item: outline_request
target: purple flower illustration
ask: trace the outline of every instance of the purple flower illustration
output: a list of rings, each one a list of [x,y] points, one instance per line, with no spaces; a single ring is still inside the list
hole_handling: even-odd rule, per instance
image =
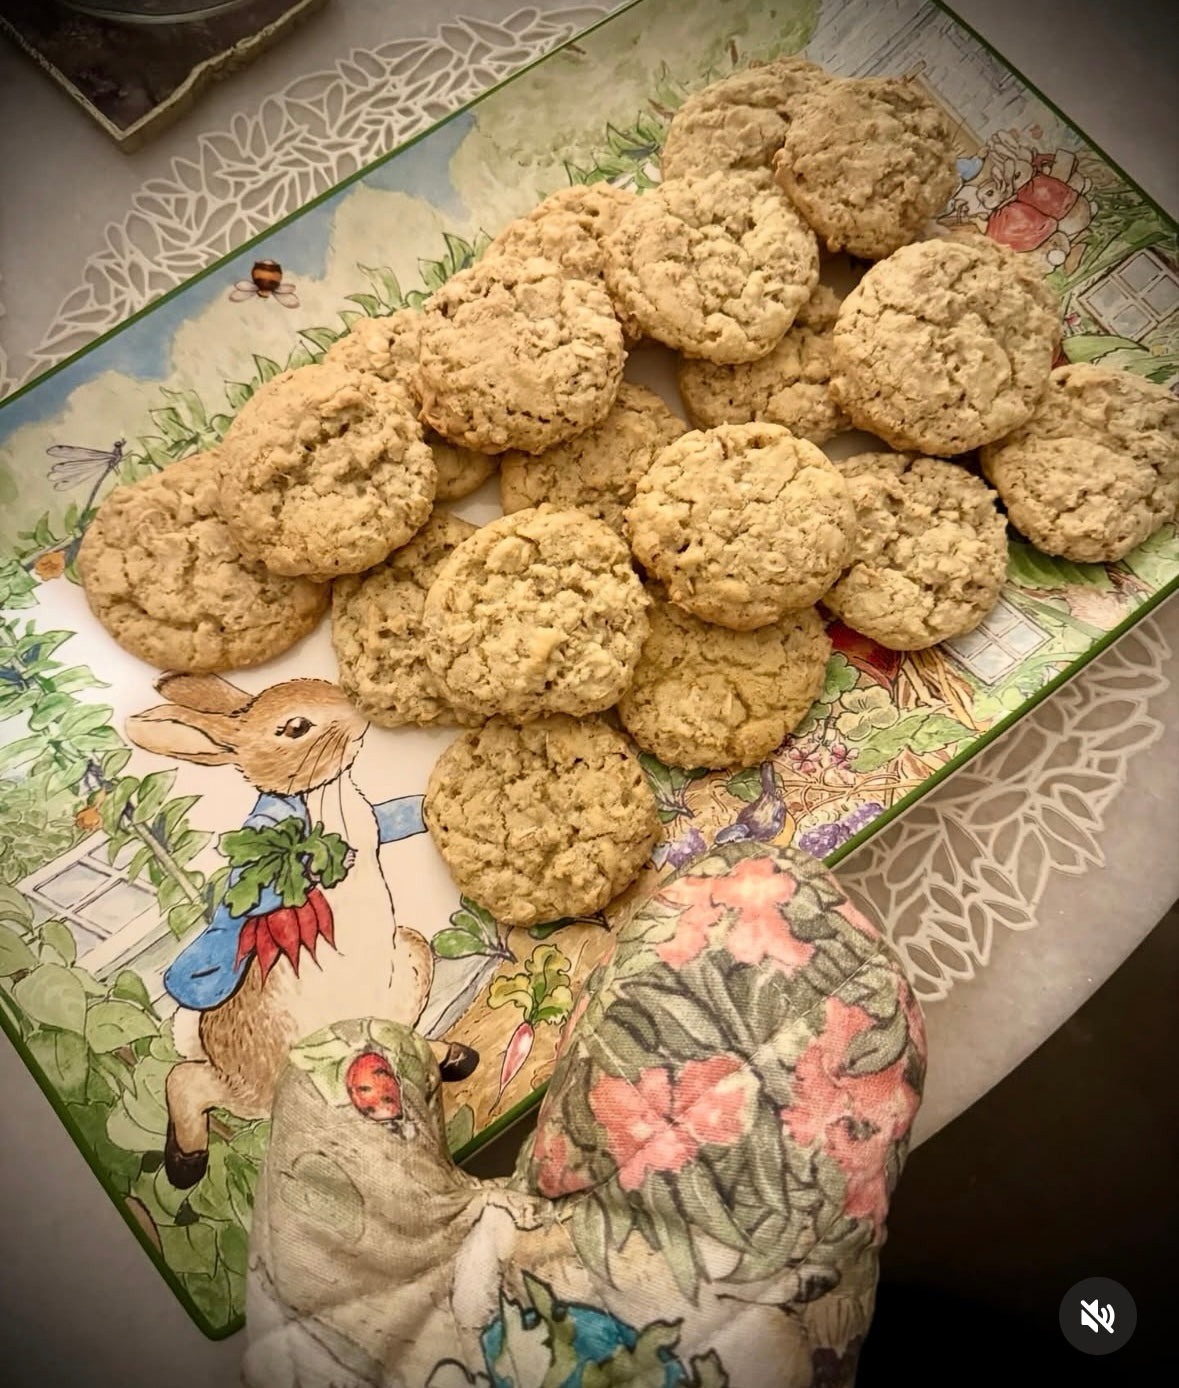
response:
[[[666,864],[678,869],[706,852],[707,845],[703,835],[698,828],[692,826],[679,838],[669,843],[658,843],[652,853],[652,858],[657,868],[663,868]]]
[[[847,842],[884,810],[878,802],[866,802],[851,811],[841,819],[832,823],[816,825],[800,834],[797,840],[797,846],[816,857],[824,858]]]

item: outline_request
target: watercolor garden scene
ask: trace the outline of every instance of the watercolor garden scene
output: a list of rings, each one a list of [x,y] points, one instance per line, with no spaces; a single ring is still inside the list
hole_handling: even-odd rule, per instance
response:
[[[280,371],[315,361],[357,321],[421,303],[452,274],[474,262],[500,226],[564,183],[606,180],[642,191],[658,181],[658,152],[670,117],[689,91],[750,62],[798,51],[844,75],[907,75],[922,83],[953,119],[960,181],[940,220],[945,228],[969,225],[1035,262],[1065,303],[1063,361],[1103,361],[1179,390],[1179,239],[1170,221],[944,10],[912,0],[785,0],[781,3],[640,0],[157,305],[0,408],[0,1018],[90,1164],[204,1330],[222,1335],[241,1322],[252,1193],[266,1145],[268,1088],[276,1062],[230,1039],[279,1015],[307,1021],[299,1035],[339,1018],[396,1013],[437,1043],[473,1046],[482,1063],[445,1089],[451,1150],[470,1150],[536,1100],[581,982],[653,883],[717,844],[774,841],[834,861],[1179,584],[1179,535],[1171,524],[1116,565],[1078,565],[1045,556],[1013,535],[1004,596],[979,629],[941,647],[900,656],[835,623],[824,688],[803,725],[763,764],[728,776],[642,760],[658,802],[663,834],[641,879],[601,916],[509,930],[456,890],[422,830],[420,796],[447,731],[377,729],[349,710],[349,734],[314,776],[282,795],[251,774],[250,718],[261,707],[311,722],[342,699],[325,630],[271,664],[238,676],[168,679],[119,650],[91,618],[76,575],[79,542],[107,491],[217,444],[241,404]],[[336,942],[366,929],[376,950],[409,952],[425,982],[412,997],[374,998],[366,980],[332,973]],[[494,482],[455,510],[480,523],[498,514]],[[215,756],[199,740],[219,718],[241,734]]]

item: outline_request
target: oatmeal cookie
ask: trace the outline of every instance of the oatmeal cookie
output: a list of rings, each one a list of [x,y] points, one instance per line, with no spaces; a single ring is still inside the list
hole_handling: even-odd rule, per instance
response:
[[[753,360],[768,353],[787,331],[818,281],[818,247],[814,236],[766,172],[723,171],[704,177],[671,179],[636,201],[607,240],[606,283],[613,298],[646,334],[690,356],[728,363]]]
[[[324,356],[322,363],[375,374],[386,381],[398,383],[410,394],[412,412],[418,411],[415,382],[418,364],[422,311],[407,307],[385,317],[359,319],[348,333],[332,346]],[[495,470],[495,459],[484,453],[452,444],[428,426],[423,432],[425,443],[430,447],[437,471],[436,501],[460,500],[477,489]]]
[[[443,564],[427,596],[424,613],[428,663],[455,706],[486,717],[500,712],[521,721],[554,712],[586,715],[612,706],[628,683],[647,632],[647,600],[623,542],[608,526],[580,512],[541,506],[506,516],[485,526],[460,544]]]
[[[737,768],[752,766],[767,757],[804,718],[822,687],[831,644],[814,607],[791,612],[775,622],[752,631],[733,631],[702,621],[667,602],[655,600],[649,615],[651,628],[631,684],[617,705],[620,718],[639,746],[667,764],[680,767]]]
[[[623,214],[636,199],[636,194],[605,183],[573,185],[549,196],[528,214],[510,223],[485,249],[484,260],[505,254],[520,259],[540,257],[555,263],[566,276],[597,281],[603,280],[605,265],[604,238],[615,229]],[[635,342],[642,335],[638,325],[621,312],[619,305],[614,304],[626,341]]]
[[[1011,523],[1041,550],[1079,562],[1109,562],[1122,558],[1179,511],[1179,400],[1163,386],[1133,374],[1096,365],[1076,364],[1056,368],[1032,418],[1014,434],[981,450],[983,472],[1002,497]]]
[[[97,619],[125,649],[160,668],[188,672],[224,671],[258,664],[286,650],[316,626],[328,603],[327,588],[303,578],[282,577],[241,555],[219,513],[221,474],[218,458],[205,454],[181,460],[134,484],[115,488],[105,499],[86,532],[78,556],[84,592]]]
[[[551,261],[501,255],[454,275],[428,302],[422,326],[417,382],[424,421],[452,442],[493,454],[513,448],[536,454],[602,421],[616,396],[624,359],[622,332],[605,289],[596,282],[565,277]]]
[[[916,238],[944,204],[957,182],[949,124],[939,107],[910,79],[868,79],[833,80],[799,97],[773,167],[780,186],[832,252],[846,251],[862,259],[879,260]]]
[[[697,428],[706,429],[725,423],[763,422],[781,424],[797,436],[819,445],[851,425],[830,394],[829,383],[832,330],[840,303],[833,291],[821,283],[800,311],[793,326],[768,354],[753,362],[728,365],[681,357],[677,365],[677,380],[690,420]]]
[[[660,160],[663,179],[703,175],[726,169],[765,169],[784,140],[796,99],[830,80],[821,68],[800,58],[786,57],[741,71],[714,83],[686,99],[669,124]]]
[[[664,448],[639,484],[625,518],[633,549],[643,566],[666,585],[670,600],[704,620],[739,630],[750,630],[777,621],[786,611],[812,606],[838,577],[850,556],[855,530],[855,514],[846,480],[818,448],[775,424],[742,424],[690,432]]]
[[[655,799],[637,758],[626,739],[599,718],[576,719],[558,713],[519,727],[499,717],[457,739],[442,755],[429,778],[424,804],[425,822],[460,891],[480,904],[505,926],[524,927],[565,917],[591,914],[605,906],[638,876],[657,838],[659,823]]]
[[[384,563],[364,574],[336,579],[332,589],[332,640],[339,668],[339,683],[351,700],[373,722],[388,727],[469,721],[453,709],[426,662],[422,615],[427,591],[443,562],[477,527],[447,512],[435,511],[426,525],[408,544],[393,552]]]
[[[324,355],[322,364],[376,375],[386,382],[397,382],[410,392],[417,366],[421,316],[420,309],[406,308],[387,316],[358,318],[347,333],[333,344]]]
[[[935,454],[960,454],[1006,435],[1029,418],[1046,384],[1059,334],[1059,304],[1035,269],[1008,249],[987,238],[971,233],[907,245],[871,268],[843,302],[833,331],[831,391],[857,427],[878,435],[896,448]]]
[[[622,536],[624,511],[634,496],[635,486],[662,447],[685,432],[686,426],[655,393],[644,387],[624,381],[609,413],[600,425],[536,457],[513,451],[502,456],[500,476],[500,493],[505,514],[548,502],[560,508],[581,510],[605,522]]]
[[[997,497],[984,483],[959,465],[933,458],[881,453],[859,455],[836,465],[850,485],[858,520],[858,537],[846,571],[822,603],[849,627],[893,650],[917,650],[964,633],[978,625],[996,603],[1007,569],[1006,523],[996,507]]]
[[[222,513],[241,552],[262,561],[275,573],[327,577],[366,570],[408,541],[429,517],[436,489],[437,470],[401,388],[374,375],[326,365],[309,365],[276,377],[247,400],[225,436]]]

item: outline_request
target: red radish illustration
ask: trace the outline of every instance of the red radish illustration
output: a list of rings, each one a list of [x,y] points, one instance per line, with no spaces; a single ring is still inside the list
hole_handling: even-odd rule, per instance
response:
[[[496,1108],[511,1081],[520,1073],[533,1049],[537,1025],[563,1023],[573,1005],[570,984],[570,961],[554,946],[545,944],[537,947],[525,962],[523,973],[494,978],[488,993],[488,1005],[493,1008],[509,1005],[519,1008],[524,1014],[507,1045],[502,1062]]]
[[[398,1080],[384,1055],[373,1050],[358,1055],[348,1067],[345,1078],[345,1085],[352,1103],[361,1114],[375,1121],[390,1124],[398,1123],[402,1115],[401,1092]]]
[[[300,946],[306,949],[316,963],[316,946],[320,935],[334,948],[334,922],[331,909],[322,891],[314,886],[301,906],[279,907],[265,915],[248,918],[239,937],[235,967],[256,951],[262,983],[281,952],[288,958],[297,977],[298,974]]]
[[[499,1090],[501,1095],[507,1086],[520,1070],[531,1052],[535,1036],[535,1030],[532,1024],[526,1020],[518,1025],[506,1049],[501,1069]]]

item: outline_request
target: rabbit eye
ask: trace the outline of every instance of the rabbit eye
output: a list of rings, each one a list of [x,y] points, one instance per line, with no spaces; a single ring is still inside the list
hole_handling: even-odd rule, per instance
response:
[[[304,717],[291,718],[276,730],[276,735],[295,739],[303,737],[313,726],[311,722]]]

